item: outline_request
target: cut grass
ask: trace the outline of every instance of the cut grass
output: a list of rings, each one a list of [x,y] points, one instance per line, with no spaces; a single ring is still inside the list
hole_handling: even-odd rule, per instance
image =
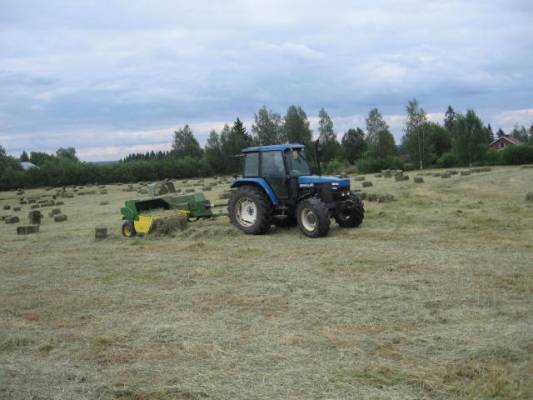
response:
[[[154,400],[220,398],[243,399],[293,398],[370,399],[520,399],[533,398],[533,390],[526,379],[531,375],[533,346],[533,296],[532,289],[533,229],[532,209],[524,200],[524,189],[533,179],[533,169],[499,168],[467,176],[453,175],[448,179],[424,175],[424,184],[371,176],[380,193],[394,194],[395,202],[366,202],[366,218],[360,229],[341,229],[333,222],[329,237],[315,241],[304,237],[297,229],[276,229],[264,236],[246,236],[230,226],[226,217],[191,223],[174,237],[121,239],[119,207],[133,195],[118,185],[107,185],[107,195],[89,194],[66,199],[62,209],[69,217],[68,223],[56,224],[46,217],[38,235],[16,236],[12,225],[0,225],[0,397],[16,400],[31,398],[136,399]],[[94,226],[103,223],[109,228],[108,240],[94,241]],[[205,194],[214,201],[229,186],[223,182]],[[4,193],[0,205],[16,203],[15,193]],[[28,190],[28,197],[44,196],[44,190]],[[109,201],[109,206],[99,207],[100,200]]]

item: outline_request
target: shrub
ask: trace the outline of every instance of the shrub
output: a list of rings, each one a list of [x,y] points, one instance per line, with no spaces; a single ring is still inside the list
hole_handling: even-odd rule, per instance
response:
[[[457,157],[454,153],[448,152],[442,155],[437,161],[437,165],[441,168],[447,168],[452,167],[458,165],[458,159]]]
[[[380,172],[386,169],[403,169],[404,166],[402,161],[398,157],[387,157],[381,158],[367,157],[360,159],[357,163],[357,169],[359,173],[371,173]]]
[[[345,169],[345,165],[341,160],[337,159],[334,159],[327,163],[324,169],[324,173],[329,174],[338,174]]]
[[[532,163],[533,161],[533,146],[525,145],[511,145],[513,146],[508,146],[503,149],[502,153],[503,163],[511,165],[516,165]]]
[[[487,151],[486,156],[486,164],[491,165],[497,165],[502,163],[502,152],[498,150],[491,148]]]

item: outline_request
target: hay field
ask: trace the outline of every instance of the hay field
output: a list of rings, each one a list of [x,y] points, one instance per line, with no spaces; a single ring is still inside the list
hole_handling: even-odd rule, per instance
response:
[[[61,209],[69,220],[55,223],[47,214],[50,208],[41,209],[45,215],[40,234],[16,236],[16,225],[0,223],[0,399],[128,399],[132,400],[211,399],[532,399],[533,389],[533,202],[525,202],[526,192],[533,190],[533,169],[497,167],[491,171],[445,179],[425,175],[423,184],[406,181],[365,176],[374,186],[365,188],[368,193],[390,193],[397,199],[388,203],[366,202],[367,215],[361,229],[340,229],[333,223],[329,238],[307,239],[295,228],[274,230],[266,236],[245,236],[230,227],[226,217],[194,224],[174,238],[121,239],[119,209],[125,199],[140,197],[136,192],[123,192],[127,185],[107,186],[107,195],[92,187],[80,190],[97,192],[65,199]],[[17,205],[16,192],[0,193],[0,215],[19,215],[25,225],[29,206],[24,204],[22,211],[3,210],[3,205]],[[110,239],[95,242],[94,227],[103,224],[110,228]],[[206,194],[213,201],[229,185],[218,185]],[[46,195],[54,191],[30,190],[25,196]],[[353,180],[353,188],[362,188],[362,182]],[[191,184],[177,181],[176,188]]]

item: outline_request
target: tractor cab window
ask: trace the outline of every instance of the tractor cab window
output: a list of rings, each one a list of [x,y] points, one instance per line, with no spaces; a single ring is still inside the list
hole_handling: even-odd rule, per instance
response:
[[[302,151],[293,150],[287,151],[287,155],[289,171],[289,176],[296,176],[311,175],[309,165],[307,161],[304,156]]]
[[[245,157],[244,170],[244,176],[247,177],[257,177],[259,174],[258,168],[259,162],[259,153],[247,153]]]
[[[276,178],[285,177],[285,167],[282,152],[280,151],[268,151],[262,153],[262,175],[265,177],[269,177]]]

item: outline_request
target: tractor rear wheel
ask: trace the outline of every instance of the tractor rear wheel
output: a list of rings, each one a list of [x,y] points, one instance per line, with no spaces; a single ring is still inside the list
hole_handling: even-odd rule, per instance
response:
[[[351,192],[348,200],[347,204],[341,207],[337,212],[335,216],[335,219],[339,226],[344,227],[351,228],[358,227],[362,222],[364,218],[364,204],[360,199],[355,193]]]
[[[137,233],[134,226],[134,225],[132,221],[127,220],[123,223],[121,231],[124,237],[129,237],[127,238],[134,237]]]
[[[261,190],[253,186],[241,186],[233,191],[228,204],[228,210],[231,223],[245,233],[258,235],[267,233],[271,227],[272,219],[272,206],[269,200]]]
[[[325,236],[328,234],[330,226],[330,217],[328,209],[325,203],[318,198],[315,197],[311,197],[300,202],[297,207],[296,213],[299,229],[307,236],[313,238]]]

